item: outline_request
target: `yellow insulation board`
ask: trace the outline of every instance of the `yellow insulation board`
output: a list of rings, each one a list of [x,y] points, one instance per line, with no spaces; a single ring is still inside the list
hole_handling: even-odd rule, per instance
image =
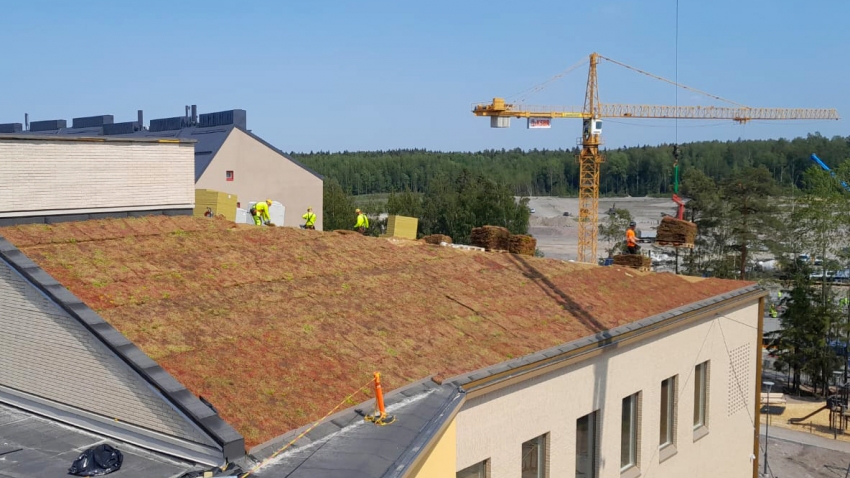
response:
[[[391,237],[397,237],[411,239],[416,239],[417,234],[418,222],[417,218],[392,215],[388,217],[386,236]]]
[[[203,217],[214,217],[221,215],[228,220],[235,221],[236,217],[237,199],[236,195],[213,190],[201,189],[195,189],[195,207],[193,213],[194,216]]]

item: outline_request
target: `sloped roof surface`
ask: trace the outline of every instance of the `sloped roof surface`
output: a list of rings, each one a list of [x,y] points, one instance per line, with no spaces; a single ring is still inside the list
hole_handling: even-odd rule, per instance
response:
[[[419,243],[287,228],[259,228],[203,218],[150,217],[0,228],[0,233],[111,323],[193,392],[208,399],[223,417],[244,435],[249,447],[317,419],[366,382],[375,370],[383,372],[385,390],[391,390],[433,374],[450,376],[482,368],[750,285],[744,282],[717,280],[686,280],[671,274],[647,274],[617,267],[598,267],[516,255],[467,252]]]

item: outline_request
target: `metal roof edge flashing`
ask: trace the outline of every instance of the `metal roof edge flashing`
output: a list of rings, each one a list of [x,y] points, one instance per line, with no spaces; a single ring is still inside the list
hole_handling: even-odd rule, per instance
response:
[[[78,322],[143,379],[153,387],[176,410],[220,447],[221,455],[219,459],[232,461],[245,455],[244,438],[215,412],[187,389],[121,333],[30,259],[5,238],[0,235],[0,261],[4,262],[63,311]]]
[[[420,431],[405,451],[392,465],[382,478],[403,478],[411,475],[411,471],[415,470],[421,458],[435,446],[434,439],[441,437],[459,411],[465,400],[465,393],[461,387],[452,386],[448,384],[444,386],[449,395],[441,408],[434,416]]]
[[[54,141],[77,142],[98,142],[121,143],[166,143],[189,144],[197,143],[197,140],[184,138],[162,138],[150,137],[128,136],[79,136],[32,134],[6,133],[0,133],[0,140],[33,141]]]
[[[695,316],[709,315],[717,309],[725,308],[731,299],[759,298],[768,293],[757,283],[725,293],[714,296],[673,309],[566,343],[528,354],[521,357],[452,377],[447,378],[443,383],[450,383],[462,388],[469,392],[570,360],[615,344],[628,339],[637,339],[646,334],[663,327],[671,326]]]

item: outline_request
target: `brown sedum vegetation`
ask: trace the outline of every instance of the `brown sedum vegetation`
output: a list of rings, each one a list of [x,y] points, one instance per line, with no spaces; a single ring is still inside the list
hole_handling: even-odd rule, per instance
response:
[[[296,229],[241,226],[219,219],[183,217],[150,217],[0,228],[0,233],[141,348],[194,393],[208,398],[226,420],[244,435],[249,447],[320,418],[348,394],[368,381],[373,371],[382,371],[387,391],[435,374],[446,377],[479,369],[748,285],[741,282],[715,280],[688,281],[671,274],[646,274],[618,267],[598,267],[516,255],[460,251],[422,243]]]

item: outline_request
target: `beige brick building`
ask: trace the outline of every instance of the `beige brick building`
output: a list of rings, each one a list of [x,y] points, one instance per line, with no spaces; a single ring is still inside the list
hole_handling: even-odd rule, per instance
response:
[[[249,130],[245,110],[236,109],[197,115],[194,107],[183,116],[155,119],[145,128],[141,110],[137,121],[115,123],[112,115],[74,118],[70,128],[65,120],[34,121],[26,128],[19,123],[0,124],[0,138],[38,136],[42,142],[54,139],[50,150],[18,149],[14,154],[0,150],[0,163],[14,161],[15,175],[7,177],[18,186],[6,195],[17,203],[29,200],[20,192],[31,189],[45,194],[29,197],[38,201],[50,197],[52,202],[42,206],[30,201],[29,209],[0,210],[0,221],[4,215],[26,216],[33,209],[43,209],[56,220],[60,214],[68,214],[68,218],[83,219],[78,210],[109,212],[103,203],[111,199],[119,201],[121,207],[113,210],[136,211],[149,207],[149,194],[169,209],[193,209],[194,196],[186,200],[185,191],[175,192],[173,186],[186,178],[186,157],[190,158],[189,168],[193,188],[213,190],[236,195],[244,209],[249,203],[271,199],[282,204],[286,210],[284,226],[298,227],[307,208],[312,207],[317,216],[315,225],[320,231],[323,226],[323,179]],[[166,148],[155,148],[156,140],[168,140],[185,145],[187,149],[179,160],[175,157],[165,158]],[[118,149],[117,144],[136,143],[135,148]],[[35,153],[45,156],[37,162],[26,155]],[[81,210],[81,201],[97,202]],[[46,193],[59,187],[65,195]],[[34,180],[39,180],[45,186],[32,188]],[[84,188],[69,187],[81,180]],[[120,202],[126,195],[138,198]],[[56,164],[49,158],[63,158]],[[133,200],[142,200],[144,204],[135,204]],[[70,211],[62,213],[61,206]],[[65,205],[69,199],[73,205]]]
[[[194,142],[190,140],[161,140],[145,138],[127,138],[105,137],[95,139],[53,135],[15,135],[0,135],[0,220],[0,224],[78,220],[116,215],[160,213],[175,215],[190,214],[194,204]]]
[[[663,319],[641,321],[606,340],[587,339],[570,351],[551,351],[552,356],[517,373],[505,372],[469,381],[465,386],[468,396],[455,417],[457,478],[632,477],[647,475],[658,477],[752,477],[758,386],[760,291],[754,290]]]

